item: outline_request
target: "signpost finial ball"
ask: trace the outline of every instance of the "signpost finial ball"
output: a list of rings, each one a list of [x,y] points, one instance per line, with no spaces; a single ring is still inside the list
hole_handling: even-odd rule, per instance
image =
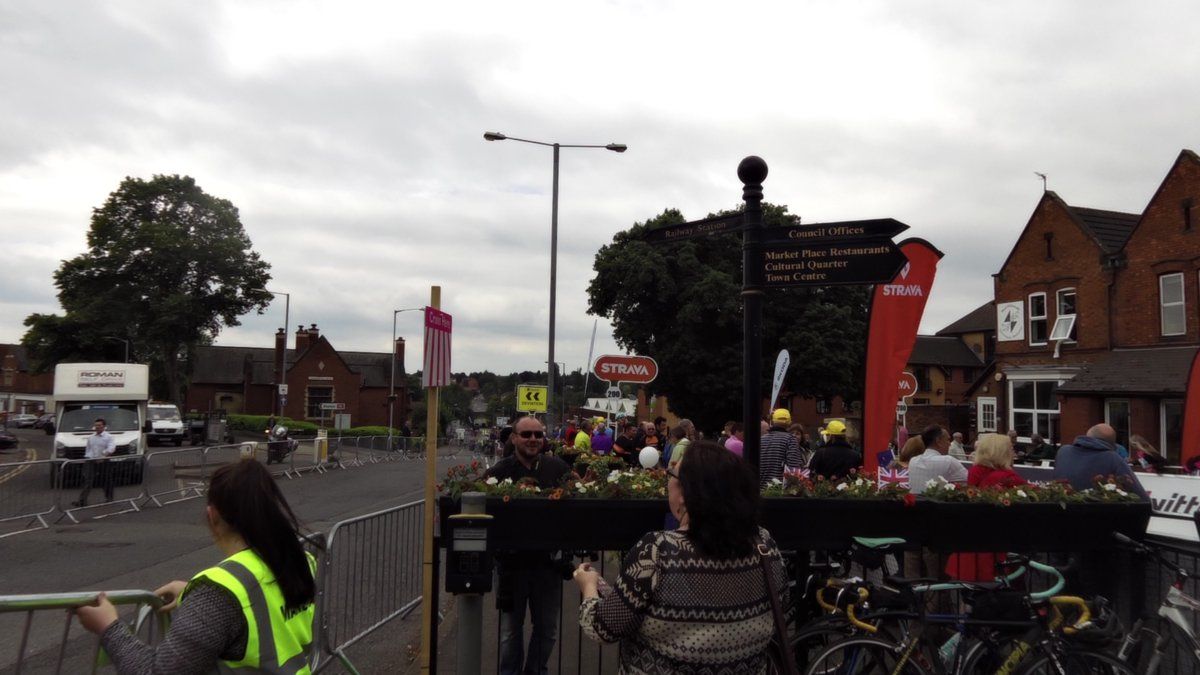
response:
[[[757,156],[749,156],[740,161],[737,171],[738,176],[742,183],[747,185],[760,184],[764,181],[768,173],[768,168],[766,162],[761,158]]]

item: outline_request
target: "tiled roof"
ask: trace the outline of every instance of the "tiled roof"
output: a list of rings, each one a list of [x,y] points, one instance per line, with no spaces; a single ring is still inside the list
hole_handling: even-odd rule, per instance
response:
[[[994,331],[996,330],[996,313],[994,301],[989,301],[937,332],[937,336],[949,336],[960,335],[968,333]]]
[[[946,367],[966,367],[971,368],[980,367],[984,365],[981,359],[964,343],[956,337],[946,337],[918,335],[911,355],[908,362],[917,365],[932,365]]]
[[[274,380],[274,348],[261,348],[218,346],[201,346],[196,348],[196,359],[193,371],[192,381],[198,383],[225,384],[242,384],[246,360],[250,359],[252,384],[272,384]],[[391,355],[387,353],[359,352],[338,352],[340,356],[352,372],[364,375],[364,386],[375,387],[387,387],[391,371]],[[295,349],[289,349],[287,359],[290,365],[298,358]],[[398,381],[403,373],[402,365],[398,363],[396,372]]]
[[[1070,210],[1083,224],[1088,231],[1096,238],[1107,253],[1115,253],[1122,248],[1140,219],[1140,214],[1136,214],[1079,207],[1069,206]]]
[[[1119,350],[1101,354],[1083,368],[1075,377],[1058,388],[1060,393],[1095,393],[1183,395],[1186,391],[1187,379],[1197,348],[1193,346]]]

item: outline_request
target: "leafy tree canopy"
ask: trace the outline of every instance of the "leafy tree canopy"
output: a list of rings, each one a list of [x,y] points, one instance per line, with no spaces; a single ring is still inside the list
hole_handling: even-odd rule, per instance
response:
[[[156,175],[150,181],[127,177],[103,205],[93,211],[85,253],[63,263],[54,275],[64,315],[33,314],[24,320],[28,330],[21,340],[42,370],[62,360],[114,360],[114,355],[123,355],[124,345],[112,338],[130,341],[130,361],[150,363],[159,383],[157,394],[177,401],[182,390],[187,363],[194,346],[211,342],[223,327],[239,325],[239,316],[256,309],[261,313],[273,296],[265,291],[270,267],[253,249],[231,202],[204,193],[190,176]]]
[[[702,428],[718,428],[726,419],[741,419],[742,381],[742,250],[740,233],[653,244],[641,240],[647,230],[687,222],[679,211],[670,209],[615,235],[612,242],[602,247],[594,259],[595,274],[589,285],[589,312],[612,320],[616,343],[630,352],[653,357],[661,367],[656,381],[650,385],[657,393],[667,394],[674,412],[693,419]],[[792,357],[784,389],[795,395],[817,397],[841,395],[849,401],[860,397],[869,297],[866,287],[833,286],[768,290],[764,304],[762,398],[768,397],[775,354],[785,347]],[[786,206],[763,203],[765,227],[797,226],[799,218],[788,213]],[[740,208],[711,215],[736,213]]]

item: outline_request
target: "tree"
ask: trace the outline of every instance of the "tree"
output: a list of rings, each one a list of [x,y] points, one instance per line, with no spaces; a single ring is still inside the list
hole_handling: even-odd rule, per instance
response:
[[[615,235],[612,242],[599,249],[594,262],[595,275],[589,285],[589,312],[612,320],[616,342],[626,350],[657,359],[660,374],[648,389],[669,396],[672,410],[695,421],[702,428],[717,428],[727,419],[741,419],[742,383],[742,310],[741,306],[742,258],[740,234],[727,234],[667,243],[648,244],[641,239],[648,229],[686,222],[679,210],[670,209]],[[768,396],[775,355],[780,348],[788,348],[792,363],[784,387],[796,395],[818,397],[841,395],[849,401],[860,396],[869,298],[865,287],[832,286],[769,290],[764,303],[762,397]],[[766,227],[799,224],[784,206],[763,204]]]
[[[270,278],[269,265],[253,250],[232,202],[205,194],[190,176],[156,175],[150,181],[127,177],[101,207],[93,210],[85,253],[63,263],[54,275],[64,315],[31,314],[24,322],[29,329],[21,340],[42,370],[63,359],[111,359],[115,347],[123,352],[124,346],[108,337],[129,341],[131,360],[150,363],[152,372],[161,375],[158,395],[178,401],[195,345],[211,342],[223,327],[239,325],[239,316],[256,309],[261,313],[273,296],[264,289]]]

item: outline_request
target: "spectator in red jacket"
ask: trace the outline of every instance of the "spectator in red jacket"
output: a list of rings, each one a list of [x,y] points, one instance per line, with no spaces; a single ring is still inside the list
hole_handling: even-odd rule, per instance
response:
[[[1029,483],[1012,469],[1014,458],[1012,444],[1008,437],[1000,434],[989,433],[981,435],[976,443],[975,464],[968,470],[968,486],[1005,489],[1028,484]],[[966,581],[993,581],[996,576],[996,563],[1005,557],[1006,553],[978,552],[960,552],[950,555],[945,568],[946,574],[955,579]]]

